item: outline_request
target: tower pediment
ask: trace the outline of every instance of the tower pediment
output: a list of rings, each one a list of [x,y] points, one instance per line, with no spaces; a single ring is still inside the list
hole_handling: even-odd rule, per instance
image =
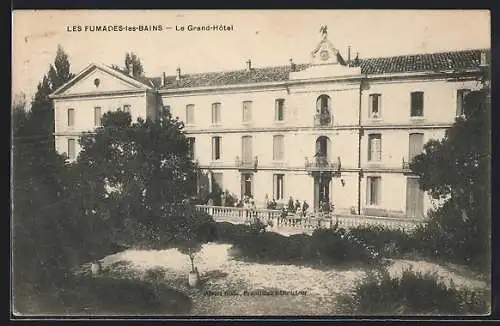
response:
[[[361,74],[361,69],[358,67],[350,67],[341,55],[339,51],[327,38],[327,26],[325,25],[321,27],[320,32],[323,35],[321,40],[311,53],[311,65],[307,69],[297,72],[290,73],[290,79],[294,80],[299,79],[308,79],[340,77],[355,76]]]

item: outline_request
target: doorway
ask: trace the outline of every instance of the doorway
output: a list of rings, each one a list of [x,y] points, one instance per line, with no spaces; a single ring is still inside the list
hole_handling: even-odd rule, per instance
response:
[[[242,199],[246,194],[246,196],[253,197],[253,174],[251,173],[242,173],[241,176],[241,195]]]
[[[319,210],[321,202],[328,201],[326,202],[330,203],[330,184],[332,179],[331,176],[321,174],[314,177],[314,209],[315,211]]]

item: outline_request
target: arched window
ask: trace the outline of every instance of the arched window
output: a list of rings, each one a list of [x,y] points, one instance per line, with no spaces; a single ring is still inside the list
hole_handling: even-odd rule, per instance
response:
[[[317,138],[316,143],[316,154],[315,152],[316,161],[326,162],[329,161],[330,151],[330,139],[325,136],[321,136]]]
[[[332,120],[331,107],[331,98],[327,95],[323,95],[318,96],[316,103],[316,112],[315,119],[320,126],[328,125],[331,124]]]

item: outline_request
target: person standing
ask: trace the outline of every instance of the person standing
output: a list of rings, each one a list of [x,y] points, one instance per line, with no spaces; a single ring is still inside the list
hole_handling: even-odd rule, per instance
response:
[[[302,215],[305,217],[307,215],[307,211],[309,207],[309,206],[305,200],[304,201],[302,207]]]

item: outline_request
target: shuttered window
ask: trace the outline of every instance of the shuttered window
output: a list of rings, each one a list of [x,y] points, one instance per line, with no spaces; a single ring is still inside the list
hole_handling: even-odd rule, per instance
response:
[[[367,205],[375,205],[375,206],[380,204],[381,190],[381,177],[367,177]]]
[[[194,104],[188,104],[186,107],[186,124],[194,124],[195,120],[195,111],[194,113],[195,108]]]
[[[213,103],[212,106],[212,124],[219,124],[221,121],[221,104],[219,103]]]
[[[284,159],[284,136],[282,135],[277,135],[273,136],[273,160],[278,161],[280,161]]]
[[[368,138],[368,161],[381,161],[381,150],[382,152],[381,145],[381,134],[370,134]]]
[[[421,189],[419,185],[418,178],[412,178],[408,177],[407,180],[406,209],[406,213],[407,217],[412,218],[419,218],[423,217],[423,205],[424,193]]]
[[[414,157],[422,153],[423,147],[423,142],[424,134],[422,133],[413,133],[409,135],[409,154],[408,158],[410,163],[412,161]]]
[[[95,107],[94,110],[94,125],[96,126],[100,126],[101,124],[101,115],[102,117],[101,107]]]
[[[252,102],[250,101],[244,101],[243,104],[243,122],[250,122],[252,119]]]
[[[248,163],[252,162],[253,158],[252,149],[252,137],[250,136],[243,136],[242,139],[242,158],[243,162]]]

